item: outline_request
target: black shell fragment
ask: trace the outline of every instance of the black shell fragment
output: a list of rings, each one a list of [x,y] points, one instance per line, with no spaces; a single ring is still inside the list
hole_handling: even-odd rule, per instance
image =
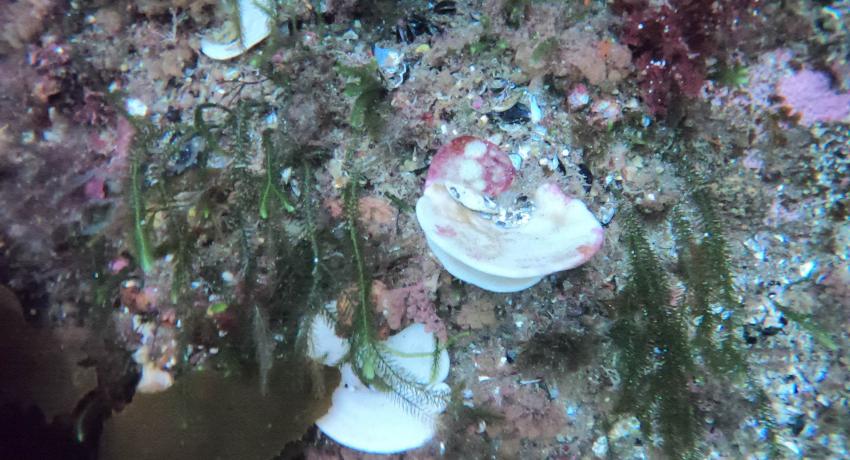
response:
[[[507,110],[500,112],[495,112],[492,114],[503,122],[510,124],[526,123],[530,121],[531,115],[529,107],[522,103],[518,102]]]
[[[453,1],[446,0],[438,2],[432,6],[432,12],[439,14],[454,14],[457,12],[456,3],[457,2]]]

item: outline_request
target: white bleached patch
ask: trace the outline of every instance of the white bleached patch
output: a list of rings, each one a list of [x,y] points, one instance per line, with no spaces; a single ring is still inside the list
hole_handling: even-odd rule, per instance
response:
[[[464,152],[464,156],[468,158],[474,159],[482,157],[487,151],[487,146],[484,142],[478,141],[473,141],[466,144]]]
[[[141,337],[141,346],[133,353],[133,360],[141,366],[141,376],[139,381],[136,386],[137,393],[156,393],[164,391],[170,387],[173,383],[173,375],[167,370],[156,360],[152,359],[151,352],[153,347],[164,347],[176,346],[176,343],[171,340],[164,344],[157,344],[156,326],[150,322],[142,323],[139,316],[133,316],[133,322],[136,331]]]
[[[459,163],[458,174],[463,182],[472,182],[480,179],[482,175],[482,169],[480,165],[475,161],[463,161]]]

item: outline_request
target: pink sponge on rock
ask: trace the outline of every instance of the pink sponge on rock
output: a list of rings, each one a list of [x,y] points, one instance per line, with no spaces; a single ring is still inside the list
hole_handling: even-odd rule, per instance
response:
[[[817,122],[838,122],[850,120],[850,93],[836,93],[830,86],[830,78],[826,73],[809,70],[803,70],[780,80],[777,87],[777,92],[784,100],[784,106],[789,108],[792,114],[800,116],[800,124],[810,126]]]

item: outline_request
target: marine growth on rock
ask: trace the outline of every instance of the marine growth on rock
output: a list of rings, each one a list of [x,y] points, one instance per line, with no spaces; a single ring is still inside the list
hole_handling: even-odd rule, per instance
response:
[[[556,183],[543,183],[528,195],[511,193],[515,170],[508,156],[492,143],[472,136],[460,136],[441,147],[431,162],[423,194],[416,204],[416,215],[429,247],[449,273],[464,281],[494,292],[515,292],[531,287],[548,274],[576,267],[588,261],[603,245],[603,231],[601,225],[580,200],[565,195]],[[509,204],[507,197],[515,197]]]

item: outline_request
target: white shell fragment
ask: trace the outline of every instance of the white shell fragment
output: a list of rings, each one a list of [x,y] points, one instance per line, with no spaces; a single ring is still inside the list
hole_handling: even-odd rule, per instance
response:
[[[447,271],[457,278],[461,279],[474,284],[486,290],[494,292],[515,292],[526,289],[538,283],[543,278],[539,276],[524,278],[510,278],[493,275],[474,269],[469,265],[462,262],[454,258],[444,251],[430,240],[426,238],[429,247]]]
[[[436,417],[445,410],[445,402],[419,401],[414,412],[404,405],[396,394],[377,390],[362,383],[350,365],[346,362],[341,368],[342,375],[340,384],[333,394],[331,407],[328,413],[316,422],[321,431],[340,444],[360,451],[378,454],[396,453],[420,447],[434,436],[436,428]],[[408,375],[419,383],[427,385],[432,392],[439,395],[449,395],[450,389],[443,381],[448,375],[450,363],[447,350],[440,350],[436,373],[432,381],[432,359],[438,343],[432,333],[426,332],[422,324],[413,324],[385,341],[392,354],[388,356]]]
[[[272,17],[267,13],[275,8],[275,2],[271,0],[238,0],[241,37],[234,37],[231,41],[223,42],[214,41],[205,37],[201,39],[201,51],[210,58],[218,60],[227,60],[237,57],[259,43],[271,34],[272,26]]]
[[[324,315],[316,315],[311,322],[309,340],[307,350],[307,355],[312,359],[328,366],[336,366],[348,353],[349,349],[349,345],[348,341],[336,335],[334,326],[328,318]]]
[[[408,69],[407,65],[404,61],[404,54],[397,50],[389,48],[383,48],[378,46],[374,46],[373,51],[379,70],[384,78],[388,83],[391,89],[397,88],[403,83]]]
[[[133,322],[136,331],[141,335],[141,346],[133,353],[133,360],[141,366],[141,376],[136,388],[137,393],[156,393],[164,391],[174,383],[172,374],[152,357],[152,352],[155,347],[157,351],[162,351],[161,347],[177,346],[173,339],[167,340],[165,344],[157,344],[157,339],[156,328],[154,324],[149,322],[143,324],[139,316],[133,316]]]
[[[385,343],[389,349],[398,354],[398,356],[391,356],[408,374],[415,381],[425,385],[444,381],[448,376],[450,364],[448,352],[444,348],[439,352],[437,366],[432,379],[432,372],[434,368],[434,353],[438,346],[437,340],[433,333],[426,331],[424,324],[414,323],[387,339]]]
[[[173,378],[171,374],[152,363],[146,363],[142,366],[141,373],[141,377],[136,387],[136,392],[141,393],[158,393],[164,391],[173,385]]]
[[[136,117],[145,117],[148,113],[148,108],[146,104],[140,100],[135,98],[130,98],[126,100],[125,107],[129,115]]]
[[[532,94],[533,95],[529,95],[530,119],[532,123],[537,124],[542,120],[544,115],[542,110],[539,104],[536,96]]]
[[[601,225],[581,201],[567,196],[553,183],[543,183],[518,207],[492,209],[493,198],[509,188],[513,179],[513,166],[507,156],[491,143],[467,136],[456,139],[440,149],[432,161],[423,195],[417,202],[416,211],[418,221],[425,234],[428,245],[449,273],[462,280],[493,292],[514,292],[533,286],[547,274],[576,267],[586,262],[601,248],[604,237]]]

